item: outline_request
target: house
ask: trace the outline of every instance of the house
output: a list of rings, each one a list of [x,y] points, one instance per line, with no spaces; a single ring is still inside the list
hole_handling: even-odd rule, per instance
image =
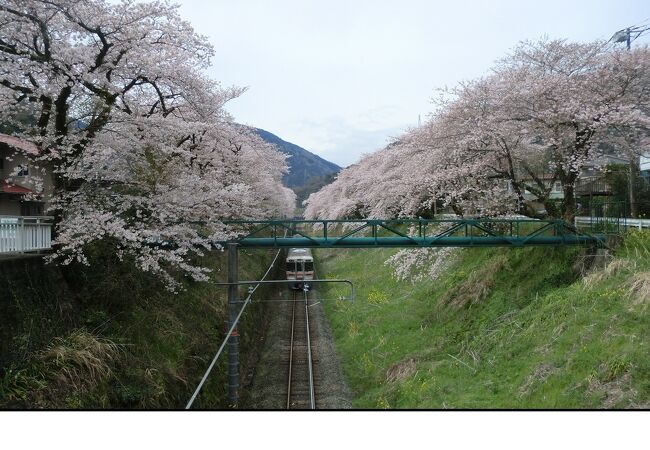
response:
[[[650,179],[650,153],[644,155],[640,157],[640,167],[641,175],[643,178]]]
[[[33,143],[11,136],[0,133],[0,257],[14,257],[14,255],[46,251],[51,248],[52,228],[51,218],[46,216],[48,201],[52,198],[53,188],[52,172],[41,163],[35,161],[34,157],[38,156],[38,149]]]
[[[609,196],[613,194],[612,186],[607,182],[603,170],[605,167],[613,165],[628,165],[630,159],[610,154],[603,154],[589,161],[584,164],[576,184],[576,196]]]
[[[540,174],[536,177],[542,181],[545,187],[550,189],[549,195],[549,199],[562,199],[564,195],[563,192],[562,186],[560,181],[554,180],[552,174]],[[527,190],[524,190],[523,195],[524,200],[529,201],[534,200],[538,197]],[[510,194],[514,192],[511,181],[507,181],[507,190]],[[537,184],[533,182],[532,178],[523,178],[524,182],[532,184]]]
[[[0,133],[0,216],[44,216],[53,191],[53,183],[51,171],[47,170],[42,163],[35,163],[33,157],[38,156],[38,149],[33,143],[11,136]]]
[[[583,165],[579,176],[575,184],[575,194],[577,197],[586,196],[610,196],[613,192],[612,187],[606,180],[604,173],[602,169],[610,165],[625,165],[629,164],[629,160],[618,156],[605,154],[594,158]],[[560,181],[556,179],[554,181],[552,174],[541,174],[537,177],[542,180],[546,187],[550,187],[549,199],[554,200],[560,200],[564,198],[564,193],[562,185]],[[524,200],[534,200],[536,196],[525,190],[524,195]],[[532,184],[532,179],[525,177],[524,181]],[[650,166],[650,159],[647,164]],[[512,188],[509,186],[509,193]]]

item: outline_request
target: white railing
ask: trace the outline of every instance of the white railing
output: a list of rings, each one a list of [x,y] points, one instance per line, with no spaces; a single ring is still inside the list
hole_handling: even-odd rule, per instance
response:
[[[42,251],[51,249],[52,221],[53,217],[43,216],[28,217],[26,216],[0,216],[0,255],[6,254]]]
[[[599,217],[577,216],[575,219],[575,225],[593,225],[607,223],[629,229],[630,228],[637,228],[640,230],[643,228],[650,228],[650,219],[623,218],[611,217]]]

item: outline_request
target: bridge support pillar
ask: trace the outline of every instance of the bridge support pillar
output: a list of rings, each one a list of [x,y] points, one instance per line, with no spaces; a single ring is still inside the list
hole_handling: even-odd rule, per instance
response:
[[[238,331],[236,327],[229,336],[228,347],[228,400],[230,407],[236,408],[239,401],[239,348]],[[228,255],[228,283],[238,283],[238,251],[236,243],[227,243]],[[238,306],[241,307],[237,302],[238,288],[237,284],[230,284],[228,288],[228,330],[234,324],[238,314]]]

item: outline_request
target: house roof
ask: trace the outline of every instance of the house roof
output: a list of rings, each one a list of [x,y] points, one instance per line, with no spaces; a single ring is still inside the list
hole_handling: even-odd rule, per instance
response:
[[[9,183],[5,180],[0,180],[0,193],[15,194],[21,195],[25,194],[34,193],[34,191],[15,184]]]
[[[0,142],[18,149],[23,151],[28,154],[33,155],[38,155],[39,151],[35,144],[29,141],[21,139],[17,137],[4,134],[0,133]]]

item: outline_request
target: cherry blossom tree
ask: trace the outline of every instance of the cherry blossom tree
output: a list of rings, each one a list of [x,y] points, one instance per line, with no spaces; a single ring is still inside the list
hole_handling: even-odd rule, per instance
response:
[[[550,213],[571,221],[575,213],[575,184],[585,163],[594,159],[602,149],[602,143],[619,141],[615,148],[633,158],[647,149],[641,137],[647,136],[650,68],[650,55],[647,48],[638,48],[631,52],[614,51],[604,43],[573,44],[558,40],[522,43],[510,55],[499,62],[489,76],[459,84],[436,103],[437,109],[423,126],[405,133],[392,145],[342,172],[336,182],[308,199],[307,216],[314,218],[325,212],[344,215],[350,212],[349,207],[376,216],[391,217],[418,213],[439,199],[459,214],[495,215],[526,211],[524,197],[532,195],[538,202],[545,204]],[[555,181],[561,182],[564,196],[560,209],[556,211],[549,194]],[[627,141],[625,146],[620,145],[621,133]],[[335,204],[335,210],[326,206]]]
[[[627,52],[614,50],[605,43],[571,43],[561,40],[542,40],[522,43],[508,56],[497,63],[489,75],[459,84],[435,101],[436,108],[424,125],[400,135],[392,144],[341,172],[335,182],[309,197],[305,213],[308,218],[368,216],[386,218],[424,214],[438,201],[460,215],[498,216],[517,212],[527,214],[526,199],[531,197],[543,204],[551,215],[572,223],[576,208],[575,186],[583,167],[608,148],[634,159],[647,150],[650,92],[650,52],[646,46]],[[394,267],[402,266],[397,276],[404,276],[415,261],[437,261],[438,253],[423,252],[398,253],[389,263]],[[556,181],[561,183],[564,196],[558,209],[549,195]],[[436,262],[433,267],[444,267]]]
[[[506,183],[495,183],[486,169],[487,160],[479,158],[470,159],[462,146],[452,147],[455,142],[454,138],[445,131],[444,122],[440,117],[436,117],[419,128],[411,130],[390,145],[374,154],[364,157],[359,163],[344,169],[333,183],[308,198],[305,213],[306,218],[333,217],[349,218],[362,217],[391,218],[400,217],[432,217],[435,201],[449,207],[459,214],[492,215],[510,212],[515,204],[511,195],[507,194]]]
[[[562,184],[564,196],[561,211],[562,218],[571,221],[575,213],[575,184],[585,163],[595,157],[599,150],[598,145],[611,139],[614,128],[625,128],[629,137],[648,127],[647,105],[650,100],[647,81],[650,71],[650,54],[646,46],[630,52],[613,50],[607,44],[599,42],[583,44],[554,40],[520,44],[510,56],[501,61],[496,70],[497,76],[505,82],[509,89],[502,91],[501,100],[503,117],[525,129],[530,141],[539,143],[548,159],[548,168]]]
[[[55,257],[64,262],[85,261],[84,248],[97,239],[112,239],[121,255],[131,255],[141,269],[158,273],[173,285],[173,272],[181,271],[200,281],[205,279],[207,270],[192,262],[192,258],[211,248],[213,243],[231,238],[236,231],[222,222],[227,219],[257,218],[291,214],[295,200],[293,193],[281,185],[281,176],[287,169],[285,157],[245,127],[235,124],[223,106],[244,91],[238,88],[224,88],[203,74],[214,51],[208,42],[179,17],[177,7],[164,2],[138,3],[128,0],[115,4],[100,0],[1,0],[0,11],[0,120],[18,130],[14,133],[38,147],[38,163],[52,167],[56,191],[51,210],[56,219]]]

